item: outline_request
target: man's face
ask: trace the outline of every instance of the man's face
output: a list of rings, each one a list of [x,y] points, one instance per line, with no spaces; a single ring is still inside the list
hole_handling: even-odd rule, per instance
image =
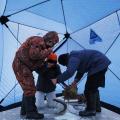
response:
[[[56,32],[50,32],[48,33],[43,37],[47,48],[52,47],[59,41],[59,38]]]
[[[45,38],[45,43],[47,48],[52,47],[57,43],[55,41],[57,40],[53,40],[56,38],[49,37],[49,36]]]

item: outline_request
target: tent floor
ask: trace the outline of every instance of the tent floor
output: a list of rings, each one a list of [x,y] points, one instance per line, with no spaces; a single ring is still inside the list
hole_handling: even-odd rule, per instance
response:
[[[91,117],[81,118],[81,117],[71,113],[72,112],[69,112],[68,108],[65,113],[61,115],[56,115],[50,112],[51,111],[50,108],[45,108],[42,110],[40,111],[44,113],[45,117],[43,120],[120,120],[120,115],[104,108],[102,108],[102,112],[101,113],[97,113],[95,117]],[[26,120],[23,118],[21,118],[19,112],[20,114],[20,107],[17,108],[9,110],[8,111],[0,112],[0,120],[23,120],[21,119]]]

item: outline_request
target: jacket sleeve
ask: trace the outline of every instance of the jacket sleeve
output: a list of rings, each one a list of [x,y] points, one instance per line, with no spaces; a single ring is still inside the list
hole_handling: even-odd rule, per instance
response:
[[[28,55],[28,51],[26,49],[22,48],[17,52],[17,56],[21,62],[22,63],[24,64],[29,68],[33,67],[32,66],[32,64],[29,59]]]
[[[59,65],[57,65],[57,70],[56,74],[57,76],[61,74],[61,70]]]
[[[57,82],[64,82],[65,81],[74,75],[74,74],[78,68],[80,60],[76,57],[72,57],[72,55],[69,59],[68,64],[66,71],[65,70],[62,74],[57,77]]]
[[[52,51],[49,49],[41,49],[41,50],[34,48],[30,48],[29,51],[29,58],[33,60],[43,60],[48,57],[48,56]]]
[[[34,38],[33,36],[31,37],[29,37],[21,46],[16,54],[20,61],[28,67],[31,68],[32,66],[32,64],[29,59],[29,53],[28,52],[29,48],[30,40]]]
[[[74,81],[77,83],[78,83],[84,74],[85,73],[81,73],[79,70],[76,74]]]

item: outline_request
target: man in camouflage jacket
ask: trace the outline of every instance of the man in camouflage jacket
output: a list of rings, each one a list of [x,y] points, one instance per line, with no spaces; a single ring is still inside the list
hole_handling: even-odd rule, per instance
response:
[[[16,53],[12,66],[16,77],[19,83],[22,88],[23,92],[23,96],[21,110],[21,115],[26,115],[26,118],[29,119],[39,119],[44,117],[44,115],[37,112],[37,109],[35,105],[35,95],[36,89],[34,81],[34,78],[32,72],[38,68],[40,68],[44,62],[45,58],[52,52],[52,48],[59,40],[58,35],[56,32],[52,31],[50,32],[48,32],[45,36],[44,34],[43,38],[38,36],[33,36],[27,39],[20,47]]]

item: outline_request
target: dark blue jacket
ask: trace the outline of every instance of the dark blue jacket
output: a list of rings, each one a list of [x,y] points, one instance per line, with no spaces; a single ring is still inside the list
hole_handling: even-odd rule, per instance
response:
[[[73,76],[76,71],[79,73],[85,74],[83,73],[88,73],[88,76],[92,75],[106,68],[110,65],[111,61],[102,53],[98,51],[94,50],[81,50],[79,51],[72,51],[69,56],[69,59],[66,71],[65,71],[60,75],[57,77],[58,82],[62,82],[68,79]]]

